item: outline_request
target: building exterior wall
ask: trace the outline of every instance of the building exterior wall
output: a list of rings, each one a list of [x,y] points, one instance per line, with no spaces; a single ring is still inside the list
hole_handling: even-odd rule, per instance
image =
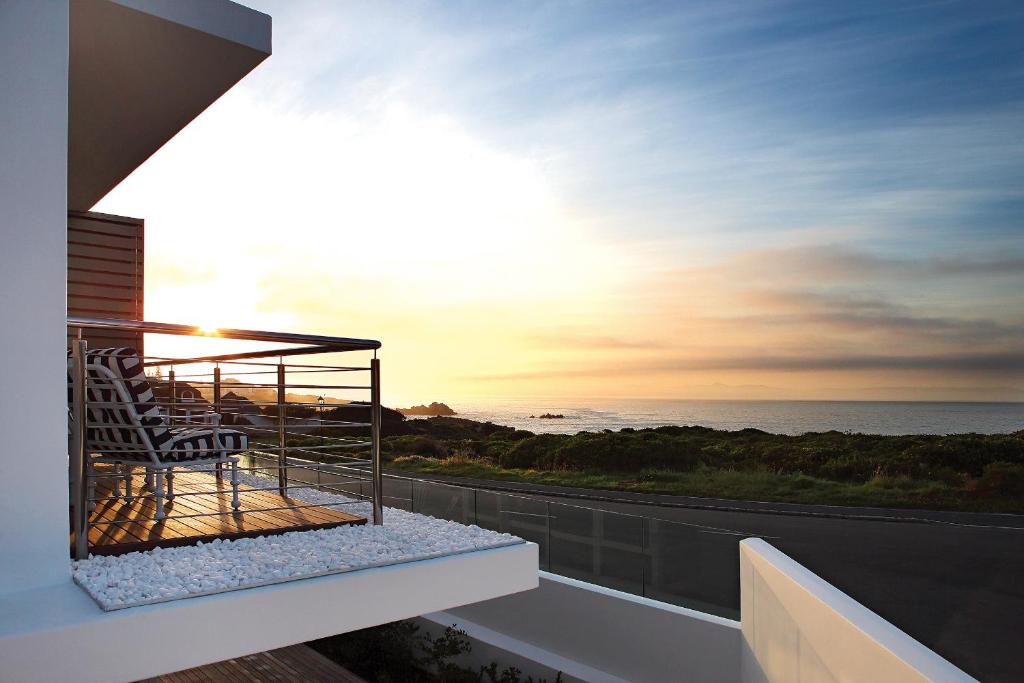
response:
[[[0,435],[0,595],[69,580],[67,426],[65,386],[67,154],[68,144],[68,0],[4,0],[0,5],[0,181],[0,203],[4,247],[0,252]]]
[[[540,586],[535,590],[424,616],[439,626],[457,624],[479,643],[480,664],[499,659],[494,653],[503,651],[514,656],[506,659],[536,677],[562,671],[568,681],[577,680],[608,683],[623,681],[643,682],[684,681],[726,683],[739,681],[740,629],[737,622],[548,573],[541,572]],[[537,664],[530,672],[523,661]]]

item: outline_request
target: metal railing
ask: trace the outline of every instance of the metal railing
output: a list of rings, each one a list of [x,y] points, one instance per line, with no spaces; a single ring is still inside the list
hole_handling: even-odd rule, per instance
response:
[[[539,545],[539,569],[591,583],[736,620],[739,614],[739,540],[764,535],[759,533],[660,518],[656,512],[646,515],[607,510],[525,494],[503,492],[420,478],[414,475],[387,473],[382,476],[382,498],[388,507],[515,535]],[[289,467],[290,486],[313,486],[318,490],[343,496],[364,496],[370,492],[371,483],[360,471],[361,463],[336,461],[311,468],[312,463],[293,457]],[[257,453],[249,458],[258,464],[271,456]]]
[[[374,524],[384,523],[380,438],[381,428],[379,340],[232,329],[207,330],[201,327],[139,321],[69,317],[69,457],[74,556],[81,559],[89,555],[89,528],[136,525],[142,522],[177,523],[202,527],[201,518],[228,515],[260,515],[286,509],[319,507],[288,497],[296,489],[290,468],[317,471],[328,461],[350,463],[369,487],[351,495],[353,505],[367,504]],[[273,491],[285,499],[284,505],[247,505],[240,509],[207,511],[191,504],[164,514],[162,482],[154,491],[153,472],[162,477],[166,468],[168,499],[224,495],[222,490],[172,492],[173,471],[207,471],[220,482],[224,465],[231,465],[233,485],[237,464],[217,455],[219,447],[191,450],[201,461],[161,464],[138,415],[126,428],[124,412],[132,413],[129,399],[117,403],[116,387],[131,384],[124,378],[100,377],[83,330],[118,330],[141,334],[195,337],[259,344],[259,349],[213,354],[141,357],[154,397],[145,406],[159,410],[162,429],[201,428],[224,435],[229,429],[247,436],[249,461],[241,476],[248,477],[244,493]],[[110,499],[95,494],[97,480],[114,478],[113,493],[118,497],[123,478],[126,501],[155,501],[156,514],[90,519],[90,510]],[[353,352],[372,354],[367,364],[285,363],[286,358]],[[144,470],[149,493],[131,491],[131,476],[134,469]],[[322,378],[364,376],[367,381],[326,381]]]
[[[244,431],[249,437],[249,447],[238,466],[251,477],[246,491],[267,491],[311,497],[308,504],[296,502],[287,508],[363,505],[376,524],[382,523],[385,506],[509,533],[539,544],[541,569],[608,587],[736,619],[739,607],[738,540],[756,534],[630,514],[394,474],[382,472],[382,427],[379,362],[374,355],[367,365],[284,363],[284,358],[298,355],[377,350],[379,341],[235,330],[206,331],[193,327],[138,322],[69,318],[68,327],[75,333],[95,327],[288,345],[255,351],[171,358],[147,356],[144,361],[151,374],[149,381],[159,393],[158,403],[175,423],[189,424],[190,414],[206,410],[205,404],[187,401],[190,391],[209,401],[209,409],[228,418],[225,427]],[[89,505],[101,501],[88,495],[88,482],[97,475],[89,471],[87,376],[84,360],[88,349],[83,340],[73,339],[71,464],[76,555],[88,553]],[[338,405],[289,397],[289,392],[369,392],[367,403]],[[317,381],[321,376],[348,377],[366,372],[368,383]],[[165,520],[186,522],[211,515],[174,511]],[[237,513],[226,511],[215,514],[263,514],[280,508],[256,507]],[[92,521],[92,527],[144,521],[136,519]],[[302,491],[336,495],[339,502],[327,502]],[[188,491],[177,496],[223,495],[215,491]],[[366,418],[338,419],[347,410],[356,410]],[[232,392],[251,396],[244,404],[229,400]]]

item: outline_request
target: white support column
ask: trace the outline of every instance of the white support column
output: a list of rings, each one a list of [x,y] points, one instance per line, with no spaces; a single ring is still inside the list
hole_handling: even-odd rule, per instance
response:
[[[0,4],[0,154],[0,298],[0,546],[0,594],[14,593],[69,580],[69,489],[67,451],[67,413],[65,360],[69,17],[69,0],[3,0]]]

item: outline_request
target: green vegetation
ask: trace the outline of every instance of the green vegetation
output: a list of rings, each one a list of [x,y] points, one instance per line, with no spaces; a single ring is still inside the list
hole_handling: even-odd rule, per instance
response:
[[[999,435],[962,434],[945,436],[925,435],[886,436],[829,432],[789,436],[748,429],[731,432],[699,427],[665,427],[567,435],[539,434],[456,418],[441,417],[405,423],[384,439],[384,456],[392,468],[407,471],[616,490],[797,503],[1010,512],[1024,513],[1024,431]]]

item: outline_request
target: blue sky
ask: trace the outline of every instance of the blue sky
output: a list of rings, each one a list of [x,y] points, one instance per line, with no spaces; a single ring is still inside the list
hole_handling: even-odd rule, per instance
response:
[[[239,178],[236,190],[219,186],[217,198],[266,182],[259,211],[236,218],[256,227],[269,216],[299,215],[310,239],[334,240],[338,234],[389,255],[373,269],[353,268],[334,284],[351,292],[389,290],[377,314],[341,297],[294,297],[305,281],[296,271],[320,272],[319,283],[342,277],[268,225],[248,257],[266,264],[252,310],[293,326],[334,327],[340,319],[382,330],[407,358],[405,396],[418,401],[436,398],[427,392],[580,395],[605,390],[629,350],[636,379],[622,390],[636,396],[999,398],[1024,399],[1024,4],[1017,2],[450,2],[267,2],[248,3],[274,16],[274,55],[108,199],[106,208],[171,222],[174,210],[145,189],[174,177],[200,200],[211,178],[180,179],[187,152],[218,156],[213,178]],[[474,350],[458,355],[460,369],[423,370],[422,358],[444,356],[454,326]],[[445,294],[444,302],[408,302],[408,292],[427,281]],[[155,302],[175,293],[156,256]],[[260,136],[264,158],[249,151],[240,129]],[[259,161],[272,161],[259,177],[247,175]],[[157,245],[170,262],[175,246]]]
[[[658,237],[678,234],[688,203],[714,207],[725,228],[746,232],[804,229],[856,221],[873,243],[882,238],[896,250],[921,237],[937,240],[932,250],[991,238],[997,250],[1020,234],[1024,167],[1020,126],[1024,109],[1024,6],[1019,3],[880,2],[518,3],[361,4],[340,6],[267,4],[278,25],[278,44],[305,39],[306,10],[337,31],[334,46],[325,27],[316,33],[328,54],[301,92],[301,104],[312,109],[361,106],[360,98],[375,83],[388,83],[391,95],[456,117],[500,144],[549,156],[553,172],[562,172],[576,194],[619,231],[618,214],[648,214],[637,230]],[[882,213],[877,207],[885,197],[894,201]]]

